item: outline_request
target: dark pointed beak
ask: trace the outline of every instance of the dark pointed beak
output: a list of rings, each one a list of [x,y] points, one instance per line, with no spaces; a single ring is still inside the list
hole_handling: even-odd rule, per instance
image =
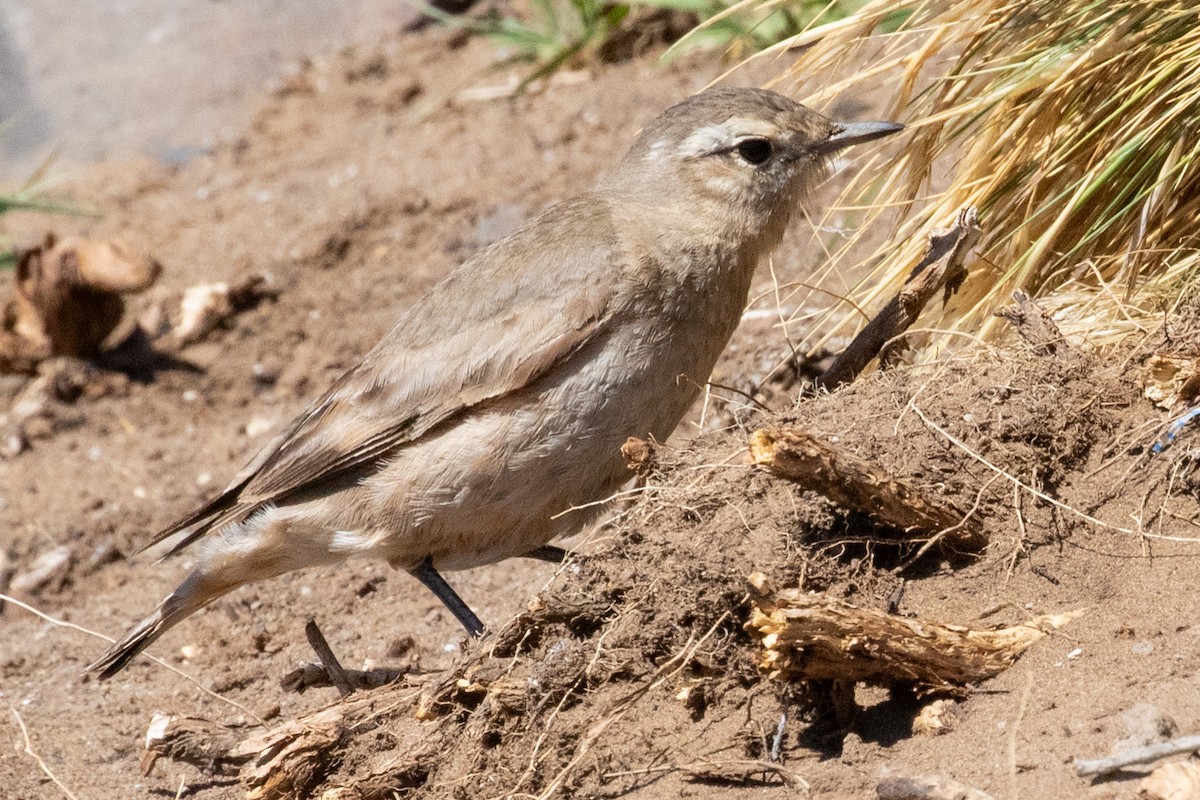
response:
[[[871,141],[903,130],[905,126],[896,122],[878,121],[874,122],[835,122],[834,127],[834,133],[827,139],[813,148],[819,154],[827,155],[850,146]]]

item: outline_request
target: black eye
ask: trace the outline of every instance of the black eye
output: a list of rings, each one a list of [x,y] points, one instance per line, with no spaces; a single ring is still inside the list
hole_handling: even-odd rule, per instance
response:
[[[772,146],[770,140],[763,138],[747,138],[738,143],[736,148],[739,155],[747,162],[754,165],[760,165],[769,159],[772,153]]]

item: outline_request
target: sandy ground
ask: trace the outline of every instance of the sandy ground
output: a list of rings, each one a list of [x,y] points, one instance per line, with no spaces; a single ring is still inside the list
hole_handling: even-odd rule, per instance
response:
[[[316,0],[273,0],[251,3],[187,0],[165,3],[142,0],[45,0],[1,0],[0,5],[0,120],[5,126],[0,139],[0,181],[20,181],[44,158],[52,153],[59,173],[103,159],[125,159],[138,154],[180,163],[238,135],[257,108],[263,85],[289,72],[300,59],[330,53],[349,42],[372,42],[391,37],[416,16],[411,4],[382,0],[327,3]]]
[[[1116,358],[1051,361],[1020,353],[984,353],[874,379],[793,409],[788,393],[773,396],[791,419],[978,513],[993,543],[981,559],[928,558],[915,570],[893,573],[905,551],[862,545],[872,529],[819,499],[741,465],[746,432],[760,420],[706,410],[705,427],[722,427],[650,478],[664,489],[617,520],[576,573],[522,560],[455,574],[455,585],[482,618],[501,628],[544,588],[546,597],[604,597],[615,611],[592,629],[559,630],[512,657],[552,698],[577,697],[551,720],[544,706],[480,732],[465,709],[454,735],[399,793],[463,797],[542,791],[572,758],[586,724],[706,630],[721,632],[706,662],[642,698],[558,791],[576,797],[796,797],[805,790],[774,775],[715,774],[694,764],[756,759],[784,711],[783,764],[819,798],[869,797],[884,770],[949,776],[1001,797],[1133,797],[1130,779],[1091,784],[1072,775],[1070,758],[1103,755],[1120,739],[1146,729],[1127,712],[1144,703],[1185,733],[1200,727],[1196,546],[1151,537],[1190,534],[1197,509],[1186,442],[1153,461],[1144,450],[1168,417],[1141,399],[1136,374],[1150,347],[1186,350],[1186,340],[1154,334]],[[181,363],[136,371],[103,396],[58,406],[28,451],[0,463],[1,582],[26,574],[42,554],[65,546],[73,564],[64,576],[21,597],[57,619],[114,636],[156,604],[187,570],[187,557],[158,565],[131,556],[152,533],[213,493],[266,439],[369,347],[422,292],[467,256],[542,208],[594,182],[649,117],[721,73],[716,60],[634,61],[567,78],[530,97],[484,101],[463,99],[462,89],[502,84],[506,76],[484,74],[493,52],[434,30],[318,59],[262,98],[244,130],[183,165],[113,160],[87,170],[70,186],[71,196],[104,212],[97,220],[14,215],[4,221],[12,235],[33,242],[47,229],[121,235],[152,252],[166,268],[159,288],[134,302],[133,314],[196,283],[262,273],[276,295],[181,354]],[[0,796],[32,800],[60,792],[24,748],[18,718],[43,765],[78,797],[241,797],[237,775],[162,759],[149,775],[139,773],[143,736],[154,712],[202,717],[228,725],[277,724],[334,702],[332,689],[286,692],[279,679],[311,654],[301,631],[315,617],[347,666],[396,663],[426,675],[459,660],[461,629],[419,585],[381,564],[364,562],[294,574],[234,593],[171,631],[151,650],[221,698],[146,660],[103,685],[79,674],[105,643],[7,604],[0,613],[0,736]],[[1029,615],[1084,608],[1087,614],[963,700],[960,727],[941,738],[912,736],[913,704],[875,690],[858,693],[864,709],[847,733],[815,735],[820,722],[804,692],[763,681],[754,671],[755,643],[740,631],[742,582],[751,569],[879,609],[905,578],[902,611],[958,624],[1017,623]],[[817,256],[801,225],[755,288],[756,302],[715,377],[723,384],[751,388],[787,354],[796,330],[775,328],[776,286],[807,276]],[[423,735],[408,710],[340,750],[314,788],[361,779]],[[561,677],[606,647],[614,665],[583,689]],[[676,699],[684,679],[710,683],[700,715]],[[524,769],[543,730],[551,757],[529,776]],[[991,468],[925,423],[926,418],[963,442]],[[24,381],[3,379],[4,404]],[[681,430],[681,444],[701,424],[697,416]],[[1048,504],[1014,479],[1064,504]]]

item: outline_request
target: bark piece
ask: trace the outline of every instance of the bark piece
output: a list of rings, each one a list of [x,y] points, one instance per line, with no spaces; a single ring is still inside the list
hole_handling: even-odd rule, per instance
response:
[[[335,705],[284,723],[262,734],[248,738],[237,744],[229,753],[231,757],[247,762],[242,770],[241,779],[249,800],[274,800],[278,798],[307,796],[310,789],[323,779],[331,767],[339,742],[348,728],[346,721],[354,718],[361,701],[351,701]]]
[[[229,753],[242,735],[240,731],[203,718],[183,716],[173,716],[157,713],[153,717],[146,733],[145,743],[146,753],[142,760],[141,771],[144,777],[150,774],[158,757],[163,756],[197,766],[209,774],[223,771],[224,767],[237,762],[236,758],[230,758]]]
[[[1069,352],[1066,341],[1058,327],[1045,311],[1024,291],[1018,290],[1013,293],[1014,305],[996,312],[997,316],[1007,319],[1016,329],[1019,335],[1033,347],[1035,353],[1042,355],[1060,355]]]
[[[20,253],[16,267],[14,298],[5,310],[0,341],[0,367],[7,369],[27,368],[29,362],[55,355],[91,357],[99,353],[101,346],[120,322],[124,309],[122,295],[141,291],[151,286],[162,272],[159,263],[118,240],[94,240],[72,237],[59,240],[48,234],[43,244]]]
[[[1139,784],[1138,800],[1200,800],[1200,763],[1193,761],[1177,761],[1164,764],[1157,768]]]
[[[886,356],[885,347],[909,328],[936,293],[943,292],[943,303],[959,288],[966,277],[965,259],[981,233],[974,206],[960,210],[954,226],[931,232],[925,255],[913,269],[907,281],[899,291],[858,334],[846,349],[815,382],[816,388],[830,390],[854,380],[876,356]]]
[[[940,536],[943,545],[974,551],[986,545],[987,537],[978,524],[949,503],[932,498],[857,456],[823,442],[802,429],[765,428],[754,432],[749,443],[751,461],[776,475],[795,481],[848,509],[866,514],[881,524],[896,529],[908,540]]]
[[[941,776],[920,777],[900,776],[893,775],[883,778],[877,786],[876,793],[878,800],[993,800],[993,796],[982,791]]]
[[[750,576],[752,607],[746,629],[760,635],[764,650],[758,665],[773,678],[784,680],[806,679],[856,681],[880,686],[909,685],[921,696],[933,694],[966,695],[968,685],[990,678],[1012,665],[1020,654],[1053,630],[1080,616],[1082,611],[1037,617],[1022,625],[990,630],[977,630],[913,618],[898,617],[819,594],[808,594],[798,589],[776,591],[759,572]]]

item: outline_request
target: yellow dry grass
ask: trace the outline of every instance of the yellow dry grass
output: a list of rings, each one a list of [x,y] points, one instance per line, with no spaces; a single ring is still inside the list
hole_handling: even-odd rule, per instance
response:
[[[853,307],[874,309],[894,291],[920,257],[927,229],[950,222],[961,206],[978,206],[984,230],[972,276],[946,308],[932,310],[922,324],[939,329],[994,337],[1004,323],[993,316],[1018,287],[1036,295],[1068,334],[1101,346],[1153,325],[1198,272],[1200,227],[1200,3],[1165,0],[938,0],[874,0],[851,17],[803,32],[765,52],[766,56],[799,54],[778,81],[799,81],[806,75],[840,76],[806,99],[818,107],[859,87],[895,86],[890,116],[910,126],[902,151],[889,161],[876,154],[860,169],[833,214],[855,219],[852,231],[831,244],[828,273],[863,275],[830,314],[843,334],[863,318]],[[888,241],[863,257],[862,234],[874,225],[893,225]],[[833,226],[829,216],[818,229]],[[908,17],[896,27],[897,13]]]

